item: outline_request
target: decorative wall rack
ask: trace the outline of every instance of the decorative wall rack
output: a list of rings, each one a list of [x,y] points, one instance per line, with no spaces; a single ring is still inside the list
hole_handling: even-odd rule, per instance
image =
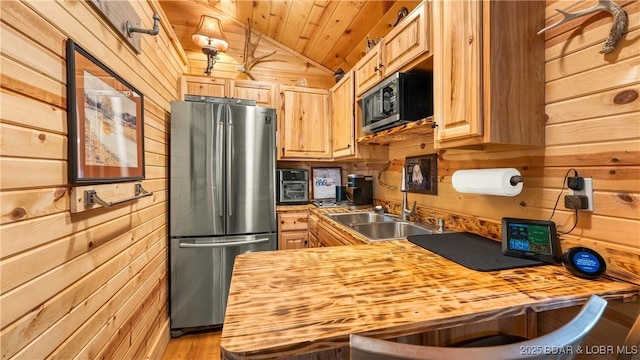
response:
[[[153,193],[144,189],[141,183],[121,183],[119,184],[89,185],[87,186],[75,187],[71,189],[71,196],[70,213],[77,213],[102,207],[108,208],[113,207],[153,195]]]

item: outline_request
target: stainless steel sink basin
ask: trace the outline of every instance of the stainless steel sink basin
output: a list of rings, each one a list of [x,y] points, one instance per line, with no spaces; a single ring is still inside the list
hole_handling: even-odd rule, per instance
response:
[[[350,226],[358,224],[377,223],[392,222],[398,220],[392,216],[380,214],[372,212],[355,212],[351,213],[329,214],[328,216],[341,223],[345,225]]]
[[[405,238],[412,235],[422,235],[435,233],[433,231],[407,222],[395,221],[393,222],[381,222],[369,223],[353,224],[351,227],[358,232],[365,236],[371,241],[379,241]]]
[[[439,231],[430,229],[430,225],[426,224],[426,227],[416,223],[404,221],[395,216],[380,214],[373,212],[355,212],[351,213],[328,214],[329,217],[346,226],[351,228],[367,238],[370,242],[389,240],[402,239],[412,235],[421,235],[437,233]]]

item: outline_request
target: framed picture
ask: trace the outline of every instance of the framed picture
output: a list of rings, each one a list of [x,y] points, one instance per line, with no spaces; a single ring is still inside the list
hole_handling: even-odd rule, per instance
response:
[[[431,154],[412,157],[408,157],[405,159],[406,183],[406,188],[408,192],[431,194],[437,195],[437,154]]]
[[[69,179],[72,184],[118,182],[144,179],[143,94],[129,84],[70,39],[67,39],[67,103],[69,138]]]
[[[338,167],[334,168],[312,168],[313,194],[313,199],[319,199],[336,198],[336,186],[341,186],[341,168]]]

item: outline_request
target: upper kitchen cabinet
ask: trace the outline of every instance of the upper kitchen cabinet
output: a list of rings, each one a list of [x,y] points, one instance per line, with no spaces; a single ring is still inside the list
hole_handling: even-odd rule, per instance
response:
[[[480,145],[544,145],[544,88],[545,84],[544,37],[535,33],[545,25],[545,1],[483,1],[469,0],[465,1],[433,1],[434,60],[434,122],[436,126],[434,136],[436,148],[473,147]]]
[[[388,148],[372,145],[360,144],[356,142],[357,137],[361,135],[362,122],[359,117],[356,117],[356,109],[354,83],[354,71],[349,71],[344,76],[330,91],[331,95],[331,117],[332,139],[332,153],[334,159],[388,159]]]
[[[382,46],[381,51],[384,69],[384,74],[391,74],[400,70],[404,66],[426,53],[429,49],[429,27],[431,20],[429,13],[429,3],[423,1],[419,6],[414,9],[410,14],[401,20],[398,24],[382,41]]]
[[[347,157],[355,154],[355,128],[354,105],[354,80],[353,71],[349,71],[344,76],[331,90],[331,116],[332,138],[333,142],[332,147],[332,153],[334,158]]]
[[[229,80],[229,96],[235,98],[255,100],[257,105],[271,108],[276,107],[276,103],[277,87],[275,83],[259,81],[243,80]]]
[[[379,82],[382,78],[397,71],[410,70],[413,66],[428,56],[430,31],[429,26],[431,20],[429,14],[429,3],[425,1],[418,6],[395,27],[354,66],[355,72],[355,87],[357,96],[361,95]]]
[[[331,133],[331,121],[329,103],[329,90],[319,89],[280,85],[278,140],[278,160],[318,159],[323,160],[332,158]]]
[[[381,55],[381,43],[379,43],[372,48],[358,61],[354,67],[355,77],[355,92],[357,96],[361,95],[380,81],[383,76],[383,67]]]
[[[216,97],[224,97],[228,96],[227,89],[227,81],[223,79],[216,79],[209,77],[187,76],[182,76],[180,79],[180,92],[181,100],[184,100],[184,95],[189,94]]]

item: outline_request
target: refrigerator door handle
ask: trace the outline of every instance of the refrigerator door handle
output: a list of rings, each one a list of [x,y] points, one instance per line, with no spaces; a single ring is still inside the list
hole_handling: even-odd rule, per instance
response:
[[[228,126],[227,141],[227,179],[227,196],[228,216],[233,216],[233,202],[231,198],[234,193],[233,190],[232,174],[234,170],[232,166],[233,160],[233,143],[234,129],[231,109],[229,105],[225,105],[225,109],[227,113]]]
[[[184,243],[180,242],[179,247],[182,248],[210,248],[233,247],[254,244],[269,242],[271,240],[268,238],[261,238],[257,239],[233,242],[208,243]]]
[[[218,216],[224,216],[223,198],[223,188],[222,184],[223,182],[222,175],[224,170],[222,158],[223,154],[224,128],[224,122],[221,120],[217,120],[216,147],[216,152],[215,156],[212,156],[212,161],[217,161],[216,178],[217,186]],[[219,118],[221,114],[222,106],[218,106],[218,112],[217,117],[213,117],[214,121]],[[212,170],[213,172],[213,165]],[[212,110],[213,113],[213,107]]]

